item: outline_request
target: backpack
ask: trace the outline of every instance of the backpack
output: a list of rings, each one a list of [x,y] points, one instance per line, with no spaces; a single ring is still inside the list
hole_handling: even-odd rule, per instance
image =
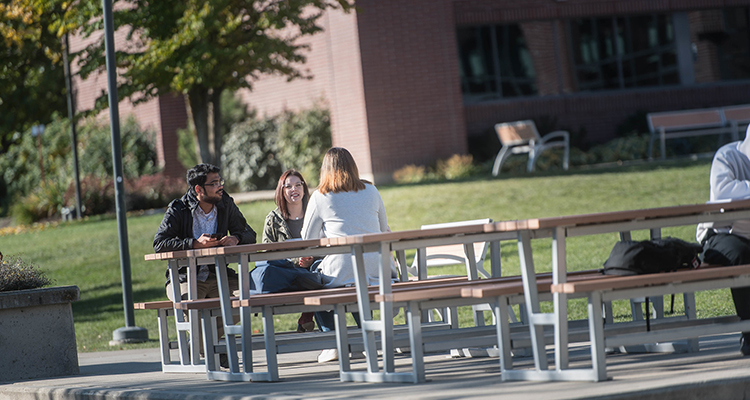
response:
[[[675,238],[667,237],[667,238],[642,241],[619,241],[615,245],[601,270],[602,274],[609,275],[631,275],[667,272],[689,268],[697,268],[700,264],[698,256],[702,251],[702,245],[691,243]]]

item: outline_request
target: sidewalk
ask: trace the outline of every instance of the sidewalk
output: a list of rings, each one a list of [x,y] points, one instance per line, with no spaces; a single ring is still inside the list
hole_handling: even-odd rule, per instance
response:
[[[0,400],[61,400],[146,399],[150,400],[205,399],[237,400],[244,399],[377,399],[383,398],[430,399],[484,398],[537,400],[566,399],[642,399],[666,400],[703,399],[742,399],[750,396],[750,358],[741,358],[738,349],[739,334],[705,338],[701,340],[701,351],[696,354],[618,354],[607,356],[610,381],[596,383],[590,382],[501,382],[497,358],[473,358],[451,359],[444,354],[425,356],[428,383],[420,384],[379,384],[339,382],[337,363],[318,364],[315,360],[318,352],[287,354],[279,356],[281,382],[224,382],[208,381],[203,374],[167,374],[160,372],[159,349],[130,350],[79,354],[81,375],[0,384]],[[571,366],[587,365],[588,347],[582,346],[571,352]],[[397,368],[409,368],[410,359],[405,356],[397,358]],[[529,367],[533,361],[529,358],[514,359],[517,365]],[[254,352],[256,359],[263,359],[262,352]]]

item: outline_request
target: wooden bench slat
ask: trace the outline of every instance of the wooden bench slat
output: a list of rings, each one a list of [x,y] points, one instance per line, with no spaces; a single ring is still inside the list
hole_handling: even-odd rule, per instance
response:
[[[601,275],[605,278],[600,278],[569,282],[557,285],[553,285],[551,289],[553,293],[564,293],[568,294],[579,293],[601,290],[608,290],[643,287],[679,282],[689,282],[724,278],[750,274],[750,265],[743,265],[741,266],[732,266],[722,267],[718,266],[701,268],[692,270],[686,270],[664,273],[627,276],[621,276]]]
[[[162,301],[144,302],[134,303],[134,309],[139,309],[143,310],[148,309],[158,309],[173,308],[173,303],[169,300],[164,300]]]

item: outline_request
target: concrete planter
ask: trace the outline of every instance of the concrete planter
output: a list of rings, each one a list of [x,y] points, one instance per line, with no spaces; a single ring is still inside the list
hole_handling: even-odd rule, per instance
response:
[[[80,299],[80,292],[77,286],[58,287],[5,292],[0,292],[0,381],[12,381],[17,380],[79,374],[79,368],[71,303]]]

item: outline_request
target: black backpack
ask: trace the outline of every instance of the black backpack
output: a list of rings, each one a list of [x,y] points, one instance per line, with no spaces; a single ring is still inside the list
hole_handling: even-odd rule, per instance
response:
[[[602,273],[608,275],[633,275],[675,271],[679,269],[696,268],[701,264],[697,256],[702,252],[702,245],[691,243],[676,238],[666,237],[668,238],[640,241],[621,241],[616,243],[604,265]]]

